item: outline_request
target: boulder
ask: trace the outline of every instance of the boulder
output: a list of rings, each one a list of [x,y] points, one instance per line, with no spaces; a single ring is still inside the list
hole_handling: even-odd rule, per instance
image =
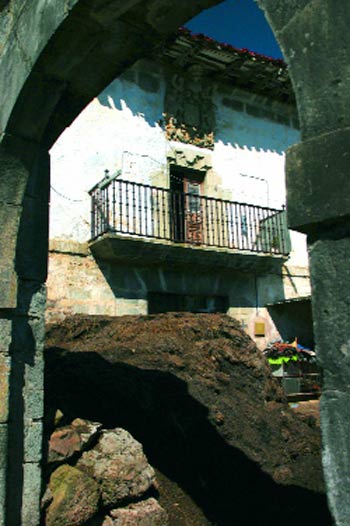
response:
[[[98,511],[99,493],[99,489],[98,485],[91,477],[77,469],[68,465],[62,465],[53,472],[50,479],[49,486],[52,496],[52,501],[48,508],[46,516],[46,526],[78,526],[82,525],[94,515]]]
[[[102,424],[98,422],[93,422],[81,418],[77,418],[72,421],[71,426],[78,434],[80,438],[81,449],[85,449],[88,448],[97,436],[99,431],[102,427]]]
[[[112,430],[106,430],[102,431],[99,441],[93,449],[84,453],[77,463],[77,467],[91,476],[99,483],[101,490],[102,501],[105,506],[116,506],[123,502],[133,499],[142,497],[151,487],[155,482],[155,474],[153,469],[149,464],[140,443],[135,440],[128,432],[121,428],[117,428]]]
[[[64,462],[70,458],[76,453],[85,449],[91,443],[101,427],[101,424],[77,418],[69,425],[60,427],[53,432],[50,438],[49,444],[48,459],[48,463],[60,463]]]
[[[106,517],[105,521],[103,522],[102,526],[167,526],[169,523],[167,513],[154,498],[150,498],[135,504],[131,504],[127,507],[111,510],[110,517]]]
[[[79,435],[73,427],[69,425],[54,430],[50,437],[49,443],[48,458],[48,463],[64,462],[70,458],[78,451],[80,451],[80,439]]]

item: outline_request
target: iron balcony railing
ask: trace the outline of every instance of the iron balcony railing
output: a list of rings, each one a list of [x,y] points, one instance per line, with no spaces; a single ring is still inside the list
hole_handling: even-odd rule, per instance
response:
[[[91,238],[94,239],[103,234],[110,233],[171,241],[171,242],[224,248],[263,253],[286,255],[291,251],[288,230],[286,224],[286,214],[284,209],[280,210],[172,190],[119,179],[106,179],[91,189]]]

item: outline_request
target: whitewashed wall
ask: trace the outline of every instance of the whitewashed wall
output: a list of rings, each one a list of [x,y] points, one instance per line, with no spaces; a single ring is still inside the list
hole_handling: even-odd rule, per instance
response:
[[[124,76],[110,84],[98,98],[94,99],[57,141],[51,151],[52,167],[50,231],[50,239],[71,239],[83,243],[90,238],[90,200],[87,191],[103,177],[105,168],[114,173],[120,168],[123,172],[122,178],[147,183],[162,181],[167,184],[167,156],[171,148],[159,123],[162,118],[165,89],[165,82],[159,69],[151,67],[149,63],[140,63]],[[284,152],[287,147],[299,141],[299,132],[292,127],[251,115],[246,111],[237,111],[224,104],[225,97],[218,86],[215,97],[217,131],[214,151],[198,149],[201,154],[206,153],[211,159],[213,169],[211,173],[212,181],[208,181],[207,190],[210,195],[279,209],[285,202]],[[294,265],[307,265],[307,255],[304,235],[292,233],[293,251],[291,257]],[[153,82],[151,87],[142,87],[144,71]],[[186,149],[196,149],[187,144]]]
[[[87,191],[102,178],[107,168],[112,174],[119,169],[123,169],[123,175],[126,179],[149,183],[151,174],[166,172],[166,156],[167,142],[158,121],[162,116],[165,85],[160,76],[156,75],[159,82],[159,90],[155,93],[147,93],[136,84],[123,78],[113,82],[96,98],[90,103],[69,128],[64,131],[51,150],[51,196],[50,219],[50,238],[71,239],[81,242],[87,241],[90,236],[90,199]],[[146,108],[147,115],[141,112]]]

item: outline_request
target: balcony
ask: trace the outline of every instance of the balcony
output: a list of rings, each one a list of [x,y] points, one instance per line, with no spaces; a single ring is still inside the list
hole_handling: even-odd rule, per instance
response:
[[[95,256],[111,260],[139,261],[145,264],[166,262],[167,265],[196,264],[200,266],[221,266],[227,268],[240,268],[246,270],[258,267],[262,270],[286,259],[290,250],[290,243],[286,220],[285,210],[279,210],[162,188],[119,179],[106,178],[91,190],[91,236],[90,247]]]

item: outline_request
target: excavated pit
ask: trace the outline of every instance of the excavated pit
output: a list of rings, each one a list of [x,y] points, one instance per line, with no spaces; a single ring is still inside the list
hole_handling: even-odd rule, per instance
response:
[[[54,415],[58,407],[69,420],[74,416],[102,422],[105,427],[123,427],[142,443],[147,457],[158,473],[160,503],[168,510],[171,526],[311,526],[328,526],[332,524],[325,497],[320,456],[320,433],[316,418],[302,418],[290,409],[265,359],[236,321],[224,315],[210,314],[170,313],[151,316],[99,317],[75,316],[48,328],[46,356],[46,433],[50,433]]]

